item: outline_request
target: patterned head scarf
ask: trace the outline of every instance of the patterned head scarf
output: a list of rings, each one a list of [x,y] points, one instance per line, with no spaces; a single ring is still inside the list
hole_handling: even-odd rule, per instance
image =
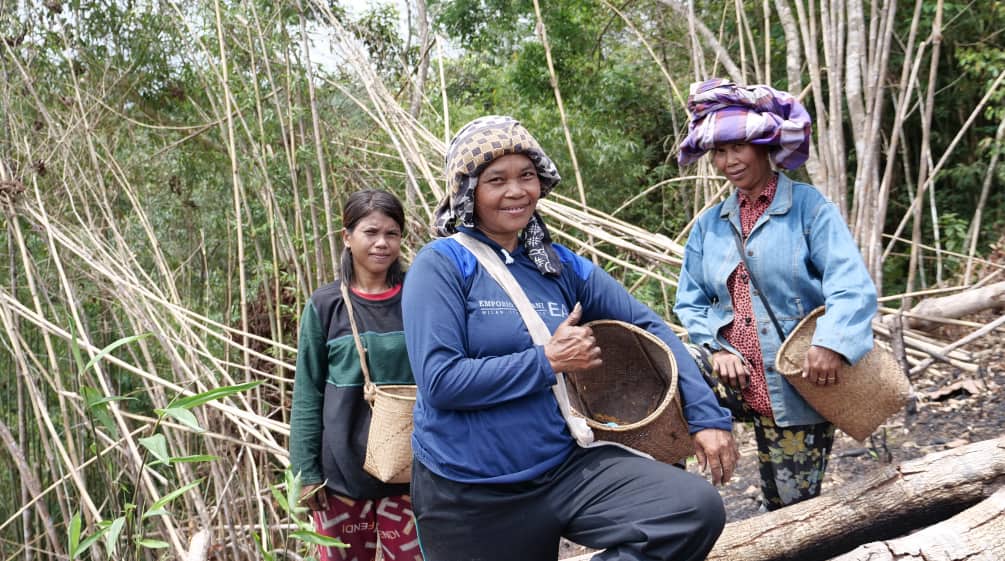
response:
[[[537,142],[520,122],[509,116],[486,116],[471,121],[458,132],[449,144],[446,155],[446,173],[448,184],[448,192],[436,209],[434,227],[436,235],[445,237],[455,233],[458,220],[464,227],[477,228],[475,213],[474,195],[480,173],[495,159],[510,154],[522,154],[528,157],[534,165],[541,183],[541,197],[545,197],[561,179],[554,164],[543,151]],[[557,275],[561,272],[561,264],[551,245],[550,235],[540,215],[535,211],[530,221],[521,234],[521,243],[542,274]]]
[[[739,142],[770,146],[770,158],[777,166],[787,169],[796,169],[808,159],[811,128],[811,119],[807,111],[791,94],[763,85],[739,86],[727,80],[715,78],[705,82],[692,84],[687,106],[692,116],[688,134],[681,146],[678,162],[683,166],[690,164],[717,145]]]

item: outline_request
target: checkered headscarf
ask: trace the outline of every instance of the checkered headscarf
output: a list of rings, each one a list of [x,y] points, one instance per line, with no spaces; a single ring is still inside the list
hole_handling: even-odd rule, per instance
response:
[[[455,233],[458,220],[464,227],[477,228],[474,206],[474,195],[480,173],[495,159],[510,154],[522,154],[528,157],[535,166],[541,185],[541,197],[545,197],[561,179],[554,164],[543,151],[537,142],[516,119],[506,116],[487,116],[473,120],[462,128],[450,142],[446,155],[446,173],[448,184],[448,192],[436,209],[434,227],[436,235],[445,237]],[[561,264],[551,245],[551,239],[545,224],[536,210],[520,237],[521,243],[542,274],[557,275],[561,272]]]
[[[771,160],[784,169],[796,169],[808,159],[811,130],[811,119],[805,108],[791,94],[763,85],[739,86],[727,80],[715,78],[705,82],[692,84],[687,106],[692,115],[688,135],[681,145],[678,161],[683,166],[692,163],[717,145],[741,142],[769,146]]]

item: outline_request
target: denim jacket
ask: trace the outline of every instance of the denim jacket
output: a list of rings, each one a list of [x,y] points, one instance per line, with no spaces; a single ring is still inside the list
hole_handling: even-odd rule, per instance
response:
[[[848,228],[836,206],[810,185],[793,181],[780,173],[774,200],[751,230],[745,245],[747,265],[787,335],[808,312],[826,304],[826,314],[818,320],[812,343],[837,352],[853,365],[873,347],[871,322],[877,310],[876,290]],[[721,335],[721,329],[734,320],[732,302],[726,280],[739,264],[740,258],[734,236],[741,231],[739,199],[735,191],[728,199],[703,214],[691,232],[687,242],[674,310],[688,332],[692,343],[705,346],[713,351],[723,349],[740,355]],[[751,284],[750,293],[758,330],[768,389],[776,424],[786,426],[820,423],[824,421],[774,368],[776,354],[781,342],[757,292]]]

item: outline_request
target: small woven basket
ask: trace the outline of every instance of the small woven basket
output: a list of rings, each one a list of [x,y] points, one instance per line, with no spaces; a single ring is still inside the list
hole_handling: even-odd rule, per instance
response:
[[[387,483],[410,483],[412,459],[411,437],[413,428],[413,413],[416,397],[416,385],[393,385],[377,386],[373,385],[366,399],[372,403],[372,414],[363,469],[376,478]]]
[[[802,377],[802,369],[805,356],[811,345],[818,318],[823,315],[826,307],[819,307],[803,319],[789,335],[779,349],[776,356],[775,367],[811,406],[822,416],[847,434],[860,441],[865,440],[887,419],[903,407],[911,395],[910,383],[890,349],[875,341],[873,349],[854,365],[846,365],[838,372],[838,385],[819,385]]]
[[[684,419],[678,394],[678,368],[672,352],[659,338],[631,324],[613,320],[598,320],[585,324],[592,329],[602,354],[603,366],[592,370],[566,374],[566,383],[573,412],[584,418],[598,439],[619,443],[648,454],[661,462],[676,463],[693,454],[694,450],[687,423]]]

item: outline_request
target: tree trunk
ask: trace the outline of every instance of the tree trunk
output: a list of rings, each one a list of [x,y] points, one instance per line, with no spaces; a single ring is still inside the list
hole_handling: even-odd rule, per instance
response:
[[[708,559],[722,561],[822,560],[866,542],[888,539],[944,519],[985,498],[1005,481],[1005,436],[937,453],[889,467],[862,481],[844,486],[817,498],[746,520],[728,524]]]
[[[997,561],[1005,558],[1005,488],[1001,488],[986,500],[952,518],[908,536],[892,540],[867,544],[831,561]]]

